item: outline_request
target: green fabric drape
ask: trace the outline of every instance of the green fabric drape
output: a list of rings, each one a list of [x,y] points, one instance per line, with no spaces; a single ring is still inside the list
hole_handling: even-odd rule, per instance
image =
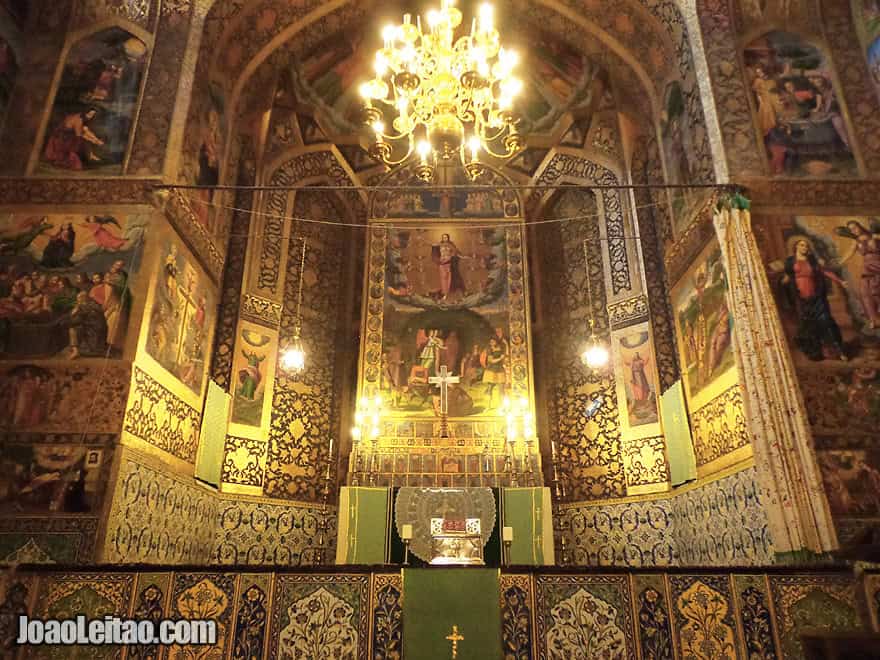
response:
[[[545,565],[545,553],[550,555],[547,559],[552,563],[552,515],[548,497],[545,498],[545,491],[549,496],[549,490],[538,487],[527,488],[505,488],[502,495],[503,503],[503,525],[514,528],[514,537],[510,548],[509,565]],[[545,550],[545,543],[550,541],[551,547]]]
[[[404,657],[408,660],[434,660],[451,657],[451,642],[445,639],[455,625],[464,639],[458,643],[458,660],[501,660],[501,629],[499,571],[495,569],[455,568],[434,567],[425,569],[404,569],[403,574],[403,619]]]
[[[340,493],[339,520],[339,529],[337,547],[337,564],[379,565],[385,563],[387,554],[389,517],[389,488],[343,487]]]
[[[664,433],[666,438],[668,457],[670,469],[670,481],[673,486],[679,485],[697,478],[696,462],[691,431],[686,410],[682,381],[678,381],[661,395],[661,409]]]

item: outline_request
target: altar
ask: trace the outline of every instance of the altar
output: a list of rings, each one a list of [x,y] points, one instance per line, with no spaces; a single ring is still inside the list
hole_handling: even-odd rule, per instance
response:
[[[554,563],[551,505],[549,488],[537,487],[518,488],[368,487],[344,487],[340,494],[339,518],[336,563],[365,565],[404,564],[412,566],[449,565],[482,565],[493,567],[504,565],[550,565]]]

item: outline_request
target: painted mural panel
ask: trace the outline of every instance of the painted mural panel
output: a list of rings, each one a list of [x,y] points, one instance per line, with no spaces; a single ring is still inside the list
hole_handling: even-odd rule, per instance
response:
[[[649,330],[637,330],[616,336],[616,359],[621,368],[627,401],[626,412],[629,426],[633,427],[659,422],[657,402],[658,389],[656,363]]]
[[[123,415],[131,374],[125,363],[89,367],[74,363],[64,366],[47,367],[24,363],[11,366],[0,371],[0,428],[17,431],[70,432],[118,432]]]
[[[682,370],[688,393],[691,399],[704,392],[735,364],[732,348],[733,319],[728,306],[728,284],[717,240],[713,239],[674,288],[672,296],[680,347]]]
[[[666,164],[667,180],[669,184],[687,184],[694,183],[699,166],[694,143],[694,132],[687,111],[685,97],[679,82],[675,81],[666,86],[661,122],[662,147]],[[676,233],[682,231],[687,225],[693,212],[705,196],[705,192],[694,189],[672,189],[670,193],[672,201],[673,219]]]
[[[856,165],[848,132],[833,79],[831,63],[819,49],[798,35],[781,31],[771,31],[746,46],[743,53],[747,78],[754,95],[755,123],[765,149],[771,172],[773,176],[806,177],[850,176],[856,175]]]
[[[862,30],[865,36],[865,46],[867,63],[876,91],[880,96],[880,0],[859,0],[861,15],[856,17],[856,22],[861,21]]]
[[[79,444],[47,442],[3,442],[0,460],[0,513],[13,515],[44,513],[60,513],[95,514],[99,513],[109,473],[112,454],[112,442]]]
[[[146,343],[146,352],[196,394],[200,393],[204,378],[206,358],[216,305],[211,284],[192,258],[182,253],[175,242],[170,242],[166,245],[154,289],[154,295]]]
[[[825,451],[817,452],[829,503],[833,514],[840,516],[880,516],[880,450]]]
[[[234,387],[231,422],[259,428],[262,424],[264,404],[268,392],[271,392],[271,380],[274,358],[277,351],[277,338],[273,332],[254,324],[242,323],[237,346],[238,352],[234,357],[233,365]]]
[[[116,175],[121,174],[136,113],[142,79],[147,61],[148,47],[144,42],[121,28],[113,27],[93,34],[76,43],[69,52],[55,97],[40,155],[39,171],[56,175],[60,173],[74,174],[78,173]]]
[[[0,35],[0,128],[2,128],[10,102],[11,97],[18,71],[18,62],[11,44]]]
[[[792,345],[795,361],[802,363],[836,360],[867,368],[880,367],[880,220],[875,218],[843,216],[801,216],[785,222],[768,258],[768,272],[775,291],[784,327]],[[865,370],[859,378],[867,383],[874,380]]]
[[[510,384],[510,311],[508,302],[507,261],[508,248],[505,230],[469,228],[453,224],[447,225],[393,229],[387,249],[386,268],[382,387],[394,413],[409,415],[431,414],[439,405],[439,396],[429,381],[444,368],[461,379],[460,384],[449,389],[449,415],[455,417],[489,414],[501,406]]]
[[[133,299],[131,291],[134,276],[140,267],[148,219],[144,216],[0,214],[0,358],[35,358],[122,357]]]
[[[215,83],[208,86],[207,105],[202,114],[199,127],[201,135],[198,157],[198,163],[195,184],[201,186],[218,186],[220,179],[220,169],[224,151],[224,137],[223,128],[225,119],[225,101],[221,89]],[[214,213],[211,206],[216,192],[212,189],[195,190],[196,200],[194,210],[198,219],[205,227],[209,227]]]

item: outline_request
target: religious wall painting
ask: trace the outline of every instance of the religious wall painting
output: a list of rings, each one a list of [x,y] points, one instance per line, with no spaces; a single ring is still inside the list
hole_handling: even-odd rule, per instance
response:
[[[715,383],[730,369],[734,367],[734,357],[732,348],[733,320],[728,303],[728,282],[717,240],[713,239],[674,287],[672,294],[683,374],[689,396],[692,400]]]
[[[372,197],[372,215],[376,218],[402,218],[406,219],[423,218],[511,218],[520,216],[520,206],[517,194],[509,188],[488,189],[493,185],[505,186],[509,181],[493,170],[488,170],[481,176],[479,183],[482,189],[476,190],[466,188],[473,185],[461,168],[439,168],[435,182],[452,187],[447,189],[438,189],[423,182],[413,172],[413,166],[409,165],[395,170],[384,180],[383,185],[405,187],[403,191],[378,190]]]
[[[225,98],[219,85],[211,82],[208,86],[207,102],[200,119],[198,128],[200,137],[195,181],[196,185],[214,187],[219,184],[221,163],[224,153]],[[195,190],[193,208],[196,216],[203,225],[208,228],[215,213],[211,207],[216,193],[212,188]]]
[[[154,284],[154,294],[146,342],[146,351],[162,366],[196,394],[200,393],[203,382],[210,336],[215,310],[213,289],[207,278],[191,257],[182,253],[176,242],[167,242]]]
[[[880,97],[880,2],[876,0],[861,0],[856,3],[862,15],[857,15],[855,19],[857,23],[861,22],[861,30],[864,35],[866,60],[873,84]]]
[[[802,364],[827,360],[846,362],[848,366],[868,369],[858,376],[858,381],[873,382],[869,370],[880,366],[880,220],[872,217],[832,216],[801,216],[774,225],[771,254],[766,255],[768,275],[773,287],[784,328],[790,341],[795,362]]]
[[[144,236],[149,222],[146,216],[112,214],[82,215],[0,214],[0,358],[38,358],[121,357],[124,349],[133,299],[131,291],[134,277],[140,267],[144,245]]]
[[[615,335],[615,364],[619,366],[626,396],[626,411],[628,422],[630,428],[659,422],[657,368],[650,333],[646,328]]]
[[[87,36],[75,44],[69,51],[50,113],[44,139],[39,156],[39,172],[49,174],[121,175],[123,166],[137,111],[142,81],[148,59],[148,47],[143,41],[121,28],[112,27]]]
[[[0,36],[0,129],[2,129],[18,72],[19,67],[16,55],[12,45],[2,36]]]
[[[584,110],[593,101],[595,68],[589,61],[588,54],[560,39],[558,35],[533,25],[512,37],[529,46],[518,51],[523,59],[518,69],[526,74],[525,88],[516,103],[521,116],[521,131],[526,134],[551,132],[565,112],[570,112],[577,118],[588,116]]]
[[[747,79],[753,94],[756,128],[765,151],[772,176],[799,177],[844,177],[858,175],[850,137],[840,104],[830,61],[818,48],[797,34],[772,30],[746,46],[743,54]]]
[[[385,300],[381,387],[394,414],[421,415],[439,412],[439,391],[429,382],[445,367],[448,373],[460,378],[460,383],[449,388],[449,415],[455,417],[488,414],[499,409],[510,388],[511,350],[507,241],[504,229],[468,228],[457,224],[393,229],[390,235],[386,255]]]
[[[106,363],[99,366],[83,366],[78,363],[49,367],[31,363],[18,363],[0,371],[0,428],[14,432],[29,431],[77,433],[118,432],[123,415],[130,381],[130,370],[124,363],[118,365]]]
[[[7,442],[2,445],[2,455],[0,459],[0,513],[11,515],[56,513],[75,514],[99,514],[104,493],[109,474],[113,447],[109,442],[83,444],[57,443]]]
[[[817,455],[831,512],[836,516],[880,516],[880,450],[876,449],[866,450],[818,451]]]
[[[661,128],[662,146],[666,165],[667,183],[681,185],[693,183],[698,166],[694,143],[694,133],[686,107],[686,99],[679,81],[673,81],[667,85],[664,96],[664,105],[661,117]],[[694,210],[703,196],[697,189],[670,189],[674,224],[676,235],[686,227]]]
[[[359,49],[364,39],[364,31],[347,29],[329,36],[291,63],[290,76],[296,97],[303,102],[318,108],[316,116],[320,116],[328,131],[344,133],[360,129],[360,117],[363,101],[357,90],[360,82],[374,76],[370,59],[364,51]]]
[[[270,331],[257,325],[243,322],[240,327],[239,339],[233,363],[233,396],[231,422],[254,427],[261,427],[267,390],[271,385],[274,357],[277,350],[277,339]]]

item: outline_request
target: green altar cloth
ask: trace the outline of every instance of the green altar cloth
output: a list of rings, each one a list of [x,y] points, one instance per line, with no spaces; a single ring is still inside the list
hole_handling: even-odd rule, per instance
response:
[[[343,487],[340,492],[339,509],[339,521],[336,564],[378,565],[387,562],[390,506],[390,488]]]
[[[514,565],[539,565],[552,564],[554,560],[552,518],[552,507],[549,488],[531,487],[529,488],[506,488],[502,490],[503,525],[513,528],[514,536],[510,547],[508,563]]]
[[[467,568],[435,568],[403,570],[403,619],[404,657],[408,660],[434,660],[451,657],[452,643],[446,639],[455,625],[463,639],[458,642],[458,660],[501,660],[500,601],[499,571],[495,569]]]

